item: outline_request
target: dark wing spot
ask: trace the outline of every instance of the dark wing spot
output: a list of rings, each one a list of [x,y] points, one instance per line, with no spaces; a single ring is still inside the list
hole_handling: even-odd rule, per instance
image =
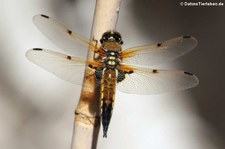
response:
[[[193,74],[189,72],[185,72],[183,73],[189,75],[193,76]]]
[[[72,31],[68,29],[67,32],[70,36],[72,33]]]
[[[93,69],[94,67],[90,64],[88,64],[88,68],[89,67]]]
[[[49,19],[49,16],[47,16],[43,14],[40,15],[43,17]]]
[[[75,115],[79,115],[80,113],[75,110]]]
[[[183,36],[183,38],[191,38],[191,36]]]
[[[135,71],[132,70],[127,73],[130,74],[131,74]]]
[[[154,69],[151,71],[154,73],[158,73],[158,71]]]
[[[71,56],[67,56],[67,59],[70,60],[71,60]]]
[[[159,47],[163,44],[161,43],[159,43],[158,42],[157,47]]]
[[[38,51],[42,51],[44,49],[38,48],[33,48],[33,50]]]

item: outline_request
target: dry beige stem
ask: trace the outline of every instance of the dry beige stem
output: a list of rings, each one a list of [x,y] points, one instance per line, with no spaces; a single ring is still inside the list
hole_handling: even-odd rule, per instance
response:
[[[95,86],[100,82],[96,82],[94,76],[89,78],[86,70],[82,91],[79,102],[78,106],[77,106],[75,114],[74,129],[71,149],[95,149],[97,144],[98,135],[100,126],[99,101],[100,97],[100,87]],[[119,13],[121,0],[97,0],[96,3],[95,11],[92,30],[91,40],[94,42],[99,41],[103,33],[109,30],[115,30]],[[93,59],[94,53],[89,50],[88,59]]]

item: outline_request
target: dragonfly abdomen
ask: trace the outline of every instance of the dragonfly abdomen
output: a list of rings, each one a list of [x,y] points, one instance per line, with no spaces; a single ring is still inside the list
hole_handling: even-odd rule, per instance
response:
[[[103,75],[101,89],[101,97],[100,101],[101,109],[101,113],[103,129],[103,137],[107,137],[107,132],[110,121],[112,115],[114,100],[115,95],[116,79],[117,81],[116,70],[114,69],[106,69],[103,71]]]

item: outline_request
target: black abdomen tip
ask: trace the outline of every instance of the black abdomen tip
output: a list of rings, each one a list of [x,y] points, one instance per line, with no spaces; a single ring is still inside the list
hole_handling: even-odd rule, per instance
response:
[[[103,131],[103,138],[107,138],[107,132]]]
[[[101,118],[103,129],[103,137],[107,137],[107,134],[108,128],[110,121],[112,113],[112,103],[108,105],[103,101],[103,104],[101,108],[102,108],[102,114],[101,112],[102,120]]]

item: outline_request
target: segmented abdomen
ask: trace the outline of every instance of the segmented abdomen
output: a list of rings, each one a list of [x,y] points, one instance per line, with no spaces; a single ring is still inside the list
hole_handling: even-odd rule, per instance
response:
[[[107,137],[107,134],[108,126],[110,122],[111,117],[113,108],[115,93],[116,81],[117,77],[116,74],[116,70],[112,69],[106,69],[105,71],[104,69],[103,75],[101,89],[101,97],[100,101],[101,109],[101,113],[103,129],[103,137]]]

